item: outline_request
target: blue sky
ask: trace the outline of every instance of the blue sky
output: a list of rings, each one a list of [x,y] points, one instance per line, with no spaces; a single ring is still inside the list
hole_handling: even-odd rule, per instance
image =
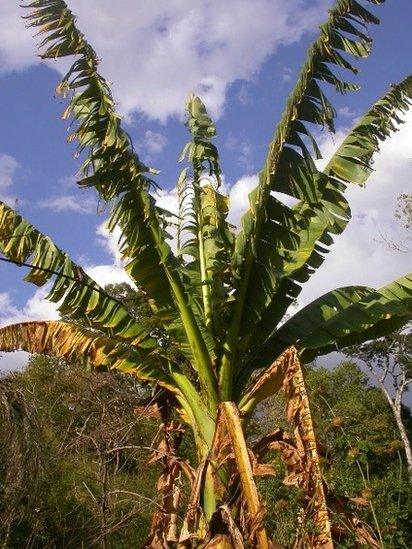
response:
[[[255,175],[262,164],[268,143],[311,41],[332,2],[325,0],[165,0],[139,2],[139,9],[133,0],[72,0],[67,3],[79,17],[78,23],[102,58],[101,71],[111,83],[127,128],[142,159],[162,171],[156,180],[165,190],[162,203],[174,208],[173,190],[180,168],[176,161],[188,136],[182,124],[185,98],[191,90],[199,93],[217,120],[219,145],[226,186],[230,190],[234,211],[231,219],[236,223],[245,207],[247,193],[256,183]],[[79,163],[73,158],[73,148],[66,143],[67,123],[59,118],[66,102],[55,97],[54,90],[67,65],[57,62],[41,63],[35,55],[35,42],[19,17],[22,13],[15,0],[0,0],[1,21],[0,26],[0,116],[2,127],[0,134],[0,198],[16,206],[24,216],[82,264],[102,283],[123,279],[113,238],[107,238],[102,227],[107,211],[97,203],[92,191],[79,191],[73,181]],[[384,240],[401,240],[407,237],[393,219],[395,200],[399,193],[409,191],[412,171],[412,117],[408,115],[407,122],[391,143],[386,144],[376,162],[376,172],[365,190],[354,189],[350,194],[354,217],[347,232],[337,243],[324,267],[314,276],[302,298],[302,304],[339,285],[358,283],[379,286],[410,270],[410,256],[389,250]],[[371,103],[384,93],[390,83],[399,81],[410,72],[412,5],[410,0],[388,0],[386,4],[372,9],[381,19],[381,25],[370,30],[375,44],[368,60],[357,61],[362,71],[356,79],[362,86],[361,92],[339,97],[330,89],[328,94],[340,114],[335,138],[325,132],[320,138],[326,158],[336,147],[344,133]],[[22,281],[24,270],[1,263],[0,268],[0,323],[29,318],[51,318],[56,315],[53,307],[42,300],[42,293]]]

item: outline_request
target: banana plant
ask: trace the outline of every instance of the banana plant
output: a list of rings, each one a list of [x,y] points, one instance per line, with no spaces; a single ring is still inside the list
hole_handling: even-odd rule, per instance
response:
[[[213,142],[217,130],[200,98],[192,95],[188,98],[186,125],[191,137],[180,158],[186,164],[178,180],[179,212],[177,216],[156,205],[157,171],[143,164],[121,122],[108,84],[98,71],[98,56],[76,25],[76,19],[63,0],[36,0],[25,6],[27,23],[43,36],[39,51],[43,60],[74,56],[74,62],[56,89],[69,101],[62,118],[71,120],[69,141],[77,141],[78,151],[85,159],[79,171],[78,186],[93,188],[101,200],[110,203],[109,230],[120,229],[119,245],[127,275],[146,299],[176,352],[172,358],[161,341],[125,305],[107,293],[47,237],[6,204],[0,202],[0,250],[3,259],[29,269],[24,280],[49,288],[48,299],[57,304],[66,321],[38,321],[12,325],[0,329],[0,349],[4,351],[24,350],[120,371],[156,386],[155,399],[145,410],[163,422],[165,436],[161,448],[163,470],[159,491],[163,500],[153,517],[151,533],[144,547],[242,547],[246,544],[261,548],[272,546],[264,529],[264,508],[254,480],[258,474],[274,474],[261,460],[268,448],[279,451],[288,466],[289,481],[301,487],[305,493],[297,533],[305,547],[333,547],[334,528],[306,391],[304,365],[318,356],[387,334],[403,326],[412,316],[412,273],[377,289],[361,286],[342,287],[323,295],[286,320],[290,305],[298,298],[303,285],[322,264],[336,236],[342,233],[350,220],[350,209],[344,193],[350,185],[364,185],[372,171],[373,158],[381,143],[395,131],[412,99],[412,75],[394,85],[359,119],[323,170],[315,165],[320,153],[316,140],[317,128],[333,130],[336,112],[324,93],[329,84],[342,94],[359,88],[340,76],[341,69],[357,73],[349,57],[367,57],[372,44],[366,28],[380,21],[364,6],[381,4],[384,0],[338,0],[312,46],[269,145],[267,156],[238,231],[228,221],[229,202],[224,193],[218,150]],[[252,448],[245,437],[247,422],[258,403],[279,391],[285,392],[287,416],[294,435],[275,430]],[[179,457],[177,440],[181,429],[164,406],[178,416],[182,427],[193,430],[198,462],[192,465]],[[182,528],[176,528],[182,474],[186,476],[192,489]],[[355,520],[358,537],[377,547],[378,543]],[[274,190],[296,199],[291,208],[275,196]],[[173,245],[168,231],[177,230]]]

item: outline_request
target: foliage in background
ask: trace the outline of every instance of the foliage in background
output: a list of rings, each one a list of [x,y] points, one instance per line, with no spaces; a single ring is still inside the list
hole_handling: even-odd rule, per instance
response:
[[[151,512],[161,501],[156,482],[160,467],[146,464],[159,423],[134,412],[134,406],[140,404],[142,394],[150,396],[145,388],[113,373],[85,372],[78,367],[69,366],[44,357],[34,357],[24,372],[6,375],[0,382],[0,394],[8,393],[19,422],[30,420],[20,441],[19,460],[10,451],[10,424],[2,422],[0,434],[0,542],[3,547],[61,548],[100,545],[104,532],[105,547],[112,549],[139,546],[149,533]],[[374,512],[386,547],[409,547],[412,543],[412,499],[397,428],[390,410],[380,390],[369,385],[365,374],[354,364],[345,362],[332,371],[321,368],[308,371],[307,383],[319,439],[326,481],[334,495],[336,506],[344,497],[346,507],[367,523],[374,524]],[[259,477],[258,487],[267,504],[266,525],[268,533],[282,546],[287,546],[295,533],[296,521],[304,494],[301,488],[283,482],[287,470],[278,452],[271,452],[266,461],[275,467],[275,476]],[[278,396],[267,400],[258,407],[248,428],[248,439],[252,446],[275,425],[288,428],[283,412],[284,404]],[[192,438],[185,434],[181,448],[182,455],[191,462],[195,462],[195,449]],[[337,542],[337,547],[354,547],[354,539]],[[107,496],[103,525],[101,511],[104,492]],[[410,437],[412,433],[412,421],[408,414],[406,425]],[[21,411],[22,402],[30,402],[30,410]],[[105,466],[107,475],[105,487],[102,475]],[[122,446],[129,447],[117,452],[111,451]],[[38,461],[32,460],[34,451]]]
[[[1,419],[0,488],[0,526],[1,539],[4,547],[55,547],[108,546],[108,539],[117,547],[130,547],[143,539],[149,527],[150,517],[148,510],[155,507],[157,468],[145,466],[149,448],[158,427],[155,422],[142,417],[136,408],[148,390],[134,384],[132,379],[112,373],[85,372],[82,368],[40,356],[31,359],[24,372],[10,374],[0,380],[0,395],[7,393],[14,418],[9,422],[4,414]]]
[[[367,367],[375,381],[382,391],[394,415],[402,442],[403,449],[405,453],[408,467],[410,481],[412,482],[412,452],[411,441],[405,423],[405,409],[403,403],[404,396],[409,389],[412,382],[412,337],[411,324],[402,331],[398,331],[385,337],[354,347],[348,348],[347,355],[360,359]]]
[[[322,459],[322,464],[327,486],[333,495],[330,506],[355,513],[357,517],[381,532],[384,547],[410,547],[412,543],[412,498],[403,446],[394,417],[382,392],[369,384],[367,375],[353,362],[343,362],[332,371],[324,368],[309,369],[306,378]],[[297,487],[285,485],[281,480],[287,472],[278,454],[274,453],[272,457],[278,476],[259,479],[259,487],[268,503],[267,526],[281,546],[287,546],[293,534],[302,491]],[[257,409],[250,426],[249,435],[255,442],[275,424],[287,429],[288,425],[283,417],[283,402],[278,395],[262,403]],[[405,424],[408,436],[412,438],[412,420],[409,409],[405,409]],[[355,547],[357,542],[354,538],[340,540],[336,547]],[[339,530],[339,520],[336,515],[335,527]],[[344,520],[344,512],[339,519]]]
[[[408,230],[412,230],[412,194],[404,193],[398,196],[397,205],[395,213],[395,217],[399,220],[403,227]]]

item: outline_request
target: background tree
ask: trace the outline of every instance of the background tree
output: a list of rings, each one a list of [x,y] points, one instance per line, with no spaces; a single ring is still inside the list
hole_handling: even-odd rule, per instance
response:
[[[26,424],[24,448],[20,445],[19,459],[7,444],[19,442],[19,437],[9,438],[11,422],[0,423],[7,429],[0,432],[0,509],[1,517],[0,542],[3,547],[73,547],[94,545],[115,548],[139,546],[149,533],[151,512],[162,505],[163,498],[156,485],[156,477],[163,469],[160,461],[149,463],[157,449],[156,435],[159,431],[159,421],[141,415],[141,396],[147,397],[148,406],[152,392],[113,372],[86,372],[79,366],[65,364],[46,357],[33,357],[23,372],[9,374],[0,381],[0,391],[5,389],[30,404],[30,421]],[[381,535],[385,547],[410,547],[412,540],[412,501],[402,447],[394,417],[381,390],[370,386],[366,375],[356,364],[345,362],[332,371],[323,368],[309,369],[306,377],[313,415],[319,437],[324,474],[331,494],[330,504],[345,510],[335,515],[332,526],[337,547],[352,547],[356,544],[355,535],[343,537],[342,526],[354,514],[360,522],[372,524]],[[277,540],[281,546],[288,546],[294,535],[304,492],[291,476],[277,451],[270,449],[264,459],[272,468],[272,474],[258,477],[258,486],[267,503],[266,527],[269,537]],[[247,430],[247,438],[251,448],[276,425],[287,431],[291,427],[284,416],[284,402],[279,394],[262,402],[255,411]],[[180,456],[195,466],[196,452],[193,439],[186,430],[179,449]],[[101,519],[101,505],[106,495],[103,525]],[[177,517],[178,526],[185,517],[182,508]],[[411,422],[406,415],[406,427],[411,434]],[[104,466],[107,474],[104,482]]]
[[[23,521],[26,517],[25,509],[32,507],[38,487],[42,482],[47,465],[46,460],[39,450],[40,433],[41,431],[35,405],[27,399],[22,388],[6,378],[0,382],[0,496],[0,537],[3,548],[13,543],[13,528],[15,524]],[[30,485],[30,492],[26,489]]]
[[[395,212],[395,218],[397,218],[405,229],[410,230],[412,229],[412,195],[407,193],[402,193],[404,194],[399,195]]]
[[[181,158],[188,162],[179,179],[178,253],[172,253],[167,230],[177,217],[157,206],[153,195],[155,170],[142,164],[128,135],[122,128],[109,87],[98,71],[98,57],[76,26],[74,17],[63,0],[34,0],[29,6],[27,21],[43,35],[42,58],[75,57],[75,61],[56,90],[70,99],[63,117],[72,119],[70,140],[78,141],[78,154],[85,159],[78,178],[81,187],[94,187],[101,199],[111,204],[108,229],[121,228],[120,248],[127,272],[161,323],[161,331],[150,329],[125,304],[102,288],[54,244],[7,205],[0,203],[0,249],[5,259],[30,268],[25,279],[40,286],[50,282],[49,297],[71,321],[24,323],[0,330],[0,348],[50,354],[73,362],[119,370],[156,385],[159,398],[149,413],[158,415],[163,424],[161,489],[165,504],[154,513],[148,545],[168,547],[170,543],[233,543],[240,538],[258,547],[269,547],[263,524],[262,507],[254,480],[252,455],[248,450],[243,431],[257,404],[282,388],[285,394],[287,418],[294,427],[294,436],[282,441],[269,437],[266,442],[294,454],[296,474],[304,493],[298,532],[299,542],[311,547],[332,547],[332,530],[302,365],[319,355],[392,332],[411,319],[412,277],[408,274],[378,290],[359,286],[341,288],[322,296],[281,324],[289,307],[299,295],[303,284],[320,267],[335,235],[342,233],[351,216],[344,192],[349,184],[364,184],[372,170],[373,155],[400,122],[400,114],[409,108],[412,94],[412,76],[391,87],[357,123],[322,172],[317,169],[313,159],[321,154],[308,124],[334,129],[335,112],[323,89],[329,83],[343,94],[357,88],[333,72],[333,66],[358,71],[342,54],[367,57],[372,43],[364,27],[379,20],[357,1],[338,0],[312,47],[270,144],[266,160],[237,235],[227,221],[228,201],[220,189],[221,173],[218,153],[212,139],[217,131],[200,98],[190,96],[187,106],[187,126],[191,134]],[[180,421],[192,429],[197,451],[197,465],[190,469],[179,457],[179,428],[168,409],[178,410]],[[176,513],[166,506],[172,492],[178,492],[184,474],[193,489],[180,533],[173,528]],[[277,199],[272,191],[280,191],[296,200],[292,208]],[[262,456],[266,451],[263,441],[256,451]]]
[[[83,367],[72,365],[46,357],[32,357],[24,371],[10,374],[0,380],[3,409],[0,425],[0,540],[3,547],[37,547],[41,548],[94,546],[105,547],[127,547],[139,545],[147,534],[150,524],[150,513],[158,506],[156,483],[160,468],[155,461],[151,466],[145,464],[151,452],[153,440],[159,428],[156,421],[142,415],[139,408],[143,396],[151,398],[151,390],[138,385],[130,378],[111,372],[85,371]],[[5,395],[9,404],[5,409]]]
[[[330,497],[329,501],[332,508],[339,508],[342,512],[335,516],[332,526],[338,547],[356,547],[356,537],[340,537],[342,526],[354,516],[360,521],[358,526],[369,524],[373,526],[383,547],[409,547],[412,541],[411,519],[412,499],[408,481],[407,465],[395,419],[382,392],[376,387],[371,386],[367,376],[356,363],[342,362],[333,370],[320,367],[308,369],[306,379],[308,392],[322,456],[322,465]],[[299,501],[303,494],[277,453],[272,452],[271,460],[277,475],[258,478],[258,484],[268,503],[267,529],[282,546],[287,546],[293,534],[297,514],[300,506]],[[276,395],[258,405],[250,426],[249,435],[253,444],[276,424],[286,430],[291,429],[283,414],[284,401],[281,395]],[[410,414],[405,414],[405,425],[410,437],[412,430]],[[368,530],[365,525],[364,533],[367,537]],[[371,541],[366,539],[364,543],[368,546]]]
[[[329,489],[336,498],[330,504],[339,506],[347,504],[347,510],[374,527],[383,547],[407,547],[411,544],[412,532],[410,528],[412,501],[409,488],[407,466],[396,422],[383,394],[379,389],[370,385],[366,374],[354,363],[343,362],[333,372],[321,368],[310,372],[308,379],[309,390],[312,395],[313,411],[325,462],[324,469]],[[405,414],[405,426],[410,437],[412,427],[410,414]]]
[[[410,245],[412,225],[412,195],[407,193],[403,193],[398,196],[395,209],[395,218],[399,223],[406,233],[406,237],[399,241],[395,241],[384,238],[385,241],[391,249],[404,253],[410,253],[411,251]]]
[[[405,410],[403,399],[410,383],[412,382],[412,334],[411,329],[409,325],[406,330],[397,332],[382,338],[348,349],[348,355],[361,359],[366,365],[385,396],[394,414],[406,456],[410,478],[412,481],[412,454],[411,443],[404,421]]]

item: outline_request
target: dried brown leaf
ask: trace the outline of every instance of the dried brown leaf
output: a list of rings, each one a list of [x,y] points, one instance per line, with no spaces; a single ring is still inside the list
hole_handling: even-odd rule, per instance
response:
[[[295,427],[294,433],[295,437],[297,454],[301,459],[301,464],[290,472],[287,482],[298,482],[305,490],[306,505],[303,516],[309,518],[315,526],[315,532],[309,536],[305,531],[306,543],[309,547],[326,549],[333,548],[330,520],[326,500],[324,483],[320,465],[320,461],[310,408],[302,369],[296,348],[291,347],[282,355],[287,363],[286,372],[282,387],[287,397],[286,411],[288,419]]]
[[[208,463],[207,461],[203,461],[197,469],[194,475],[194,479],[191,492],[190,499],[179,537],[179,546],[184,544],[194,538],[197,538],[197,526],[199,519],[203,513],[200,503],[200,497],[202,488],[204,484],[204,480]]]
[[[221,534],[218,535],[213,537],[204,547],[204,549],[233,549],[233,546],[231,541],[230,536]]]
[[[369,500],[366,499],[361,497],[354,497],[352,498],[348,498],[351,502],[359,506],[368,506],[369,504]]]

